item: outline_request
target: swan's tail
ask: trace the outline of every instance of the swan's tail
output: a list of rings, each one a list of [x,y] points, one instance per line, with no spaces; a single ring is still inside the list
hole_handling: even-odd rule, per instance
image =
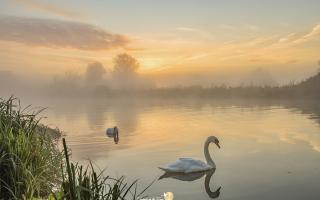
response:
[[[164,178],[167,178],[169,176],[167,174],[169,173],[166,172],[157,179],[160,180]]]
[[[171,170],[165,167],[157,167],[167,173],[172,172]]]

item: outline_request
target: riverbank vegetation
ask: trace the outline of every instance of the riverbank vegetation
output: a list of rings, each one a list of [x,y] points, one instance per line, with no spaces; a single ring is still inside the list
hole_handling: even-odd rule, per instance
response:
[[[91,200],[106,199],[104,200],[131,199],[138,199],[146,189],[139,193],[137,191],[137,181],[130,183],[126,183],[124,177],[121,177],[116,179],[109,176],[104,176],[104,171],[97,173],[91,161],[88,166],[84,166],[77,163],[73,163],[70,159],[70,151],[67,147],[65,139],[63,139],[63,151],[59,150],[58,145],[59,139],[61,135],[60,131],[48,127],[41,124],[37,116],[41,110],[36,112],[27,112],[27,109],[22,109],[18,100],[14,98],[10,98],[7,100],[0,99],[0,199],[44,199]]]

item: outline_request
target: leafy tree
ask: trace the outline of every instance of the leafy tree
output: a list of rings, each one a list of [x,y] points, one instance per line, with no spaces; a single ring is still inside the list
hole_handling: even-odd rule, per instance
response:
[[[139,62],[133,57],[125,53],[124,53],[116,56],[114,60],[114,70],[113,70],[115,74],[122,74],[131,75],[135,74],[139,67]]]

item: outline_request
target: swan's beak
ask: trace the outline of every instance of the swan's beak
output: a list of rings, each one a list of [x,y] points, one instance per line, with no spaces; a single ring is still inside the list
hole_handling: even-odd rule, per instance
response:
[[[216,145],[219,147],[217,148],[221,148],[219,144],[220,143],[216,143]]]

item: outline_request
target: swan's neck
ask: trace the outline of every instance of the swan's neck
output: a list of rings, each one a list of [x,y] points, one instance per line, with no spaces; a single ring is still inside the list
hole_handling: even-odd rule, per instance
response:
[[[208,139],[205,143],[204,148],[204,152],[205,158],[207,162],[208,165],[215,167],[215,164],[210,155],[208,147],[210,146],[208,145],[212,142],[209,140]]]

